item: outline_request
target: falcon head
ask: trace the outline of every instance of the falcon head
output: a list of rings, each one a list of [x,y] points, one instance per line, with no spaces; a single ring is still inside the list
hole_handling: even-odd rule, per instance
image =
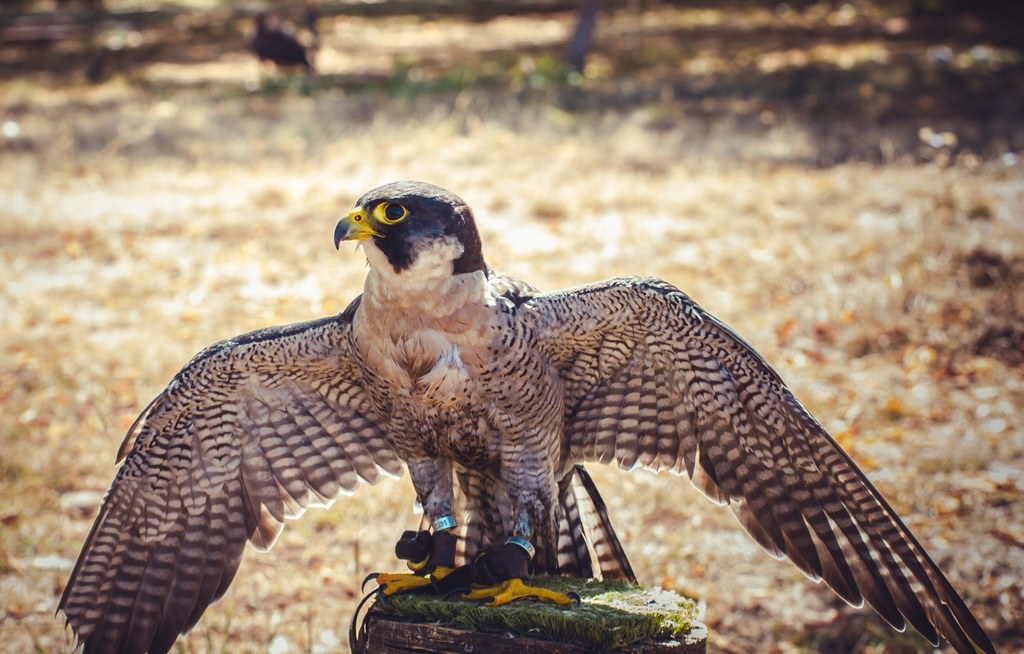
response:
[[[369,191],[358,200],[356,207],[340,220],[335,230],[334,239],[337,248],[344,241],[356,240],[363,246],[371,268],[399,276],[410,275],[417,277],[443,277],[486,270],[480,240],[471,210],[464,201],[447,190],[426,183],[405,181],[388,184]]]

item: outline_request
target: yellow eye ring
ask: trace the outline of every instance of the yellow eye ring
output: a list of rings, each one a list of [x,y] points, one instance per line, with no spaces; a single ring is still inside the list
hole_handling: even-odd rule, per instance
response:
[[[405,219],[408,215],[408,211],[403,205],[386,202],[382,202],[374,208],[373,213],[375,219],[384,224],[389,225],[395,224]]]

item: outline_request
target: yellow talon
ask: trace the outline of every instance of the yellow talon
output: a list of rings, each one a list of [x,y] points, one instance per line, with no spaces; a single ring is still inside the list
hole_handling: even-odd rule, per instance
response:
[[[407,573],[381,573],[374,577],[382,594],[388,597],[397,594],[426,587],[450,573],[452,568],[445,566],[436,566],[430,575],[423,575]]]
[[[563,606],[580,602],[579,596],[574,593],[567,595],[543,588],[525,585],[521,579],[515,578],[501,582],[499,585],[476,588],[468,593],[461,595],[461,599],[469,601],[477,601],[484,600],[484,606],[500,606],[519,599],[530,599],[549,602]]]

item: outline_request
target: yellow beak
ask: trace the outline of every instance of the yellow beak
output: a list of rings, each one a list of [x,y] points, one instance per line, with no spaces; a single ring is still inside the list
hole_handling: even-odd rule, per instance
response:
[[[338,222],[334,235],[334,241],[337,249],[342,241],[355,240],[363,240],[374,236],[381,237],[383,236],[370,225],[370,218],[364,208],[358,206]]]

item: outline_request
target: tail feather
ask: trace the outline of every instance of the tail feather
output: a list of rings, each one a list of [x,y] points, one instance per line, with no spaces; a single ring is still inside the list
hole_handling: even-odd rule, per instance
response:
[[[582,465],[576,465],[559,484],[556,513],[555,556],[548,558],[544,541],[535,543],[538,549],[534,573],[553,574],[583,578],[618,579],[636,582],[634,573],[609,518],[605,504],[593,480]],[[475,554],[489,547],[502,544],[508,536],[507,530],[511,522],[507,496],[501,485],[475,471],[460,469],[457,474],[459,492],[457,496],[457,512],[462,518],[458,529],[457,562],[462,563],[472,559]]]
[[[493,482],[476,472],[460,468],[457,472],[458,488],[455,511],[460,523],[455,532],[457,537],[456,554],[456,564],[461,565],[472,560],[475,555],[491,546],[504,542],[503,536],[505,529]],[[421,529],[427,528],[425,517]]]
[[[619,579],[636,583],[636,577],[608,516],[607,508],[592,478],[582,465],[576,465],[573,481],[583,523],[587,530],[596,560],[596,567],[602,579]]]
[[[557,555],[556,572],[561,575],[585,578],[594,577],[594,562],[581,517],[580,508],[581,503],[577,497],[574,481],[576,475],[570,474],[560,487],[558,518]],[[586,510],[585,503],[582,510]]]

